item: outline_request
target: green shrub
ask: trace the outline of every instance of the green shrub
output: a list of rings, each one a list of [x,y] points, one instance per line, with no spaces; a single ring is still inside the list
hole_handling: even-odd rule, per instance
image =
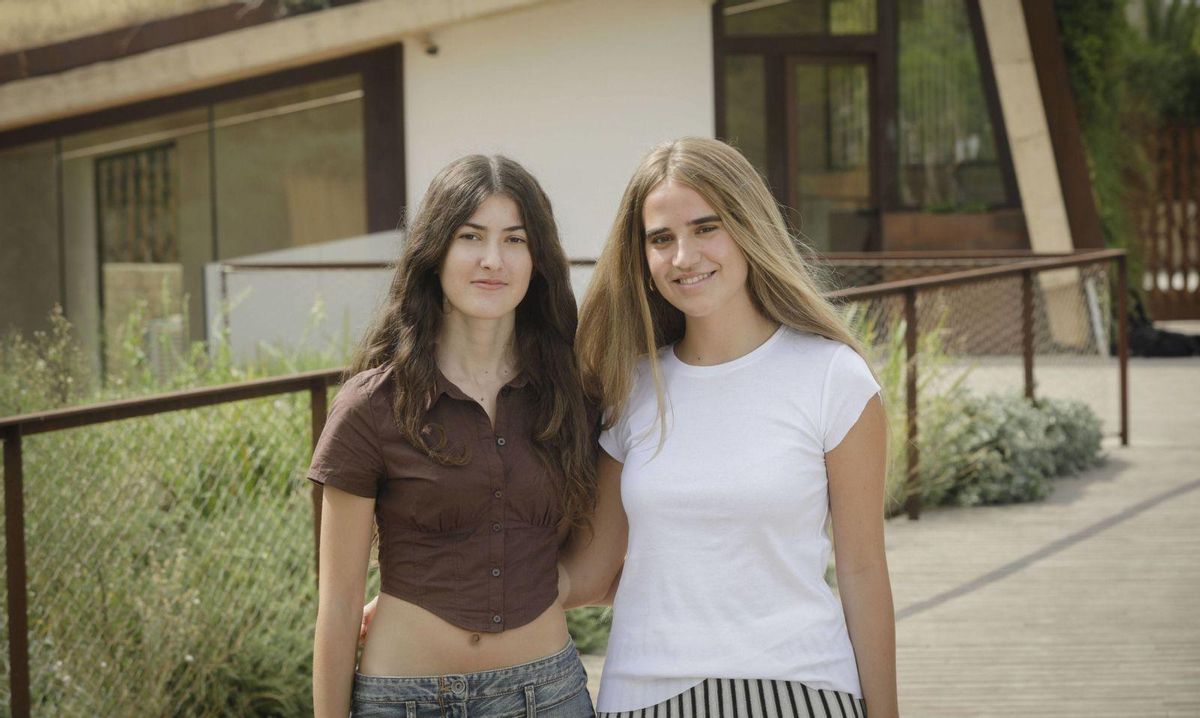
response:
[[[1032,402],[1021,396],[992,396],[967,398],[960,415],[943,427],[952,460],[935,463],[923,461],[921,469],[922,500],[927,505],[948,504],[966,506],[1034,501],[1044,498],[1052,491],[1051,479],[1093,466],[1100,461],[1100,438],[1099,421],[1091,410],[1080,402],[1046,399]]]
[[[606,650],[611,623],[612,613],[610,607],[588,606],[567,611],[567,619],[568,629],[578,649],[584,653],[602,653]]]
[[[310,450],[308,394],[299,392],[26,437],[23,441],[28,575],[31,689],[37,715],[205,715],[284,716],[311,714],[311,653],[316,601],[309,488],[302,478]],[[61,312],[53,313],[49,329],[26,339],[13,333],[0,341],[0,416],[342,364],[345,352],[286,352],[263,349],[251,362],[237,364],[220,345],[211,354],[201,343],[168,355],[168,363],[151,367],[140,340],[139,312],[122,327],[122,339],[113,343],[114,368],[102,386],[87,375],[88,364]],[[0,682],[0,704],[7,704],[7,682]],[[3,651],[0,670],[7,672],[7,651]]]

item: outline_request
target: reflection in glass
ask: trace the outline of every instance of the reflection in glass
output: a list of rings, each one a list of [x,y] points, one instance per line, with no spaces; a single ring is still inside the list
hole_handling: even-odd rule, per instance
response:
[[[722,10],[725,35],[850,34],[864,34],[876,32],[875,0],[722,0]]]
[[[99,347],[103,338],[105,369],[111,373],[121,371],[136,352],[143,353],[151,368],[160,368],[190,340],[204,338],[202,265],[212,259],[212,241],[207,109],[197,108],[63,137],[63,214],[68,284],[68,315],[86,345]]]
[[[725,139],[743,153],[764,177],[768,176],[766,129],[766,94],[763,57],[755,55],[728,55],[724,61],[724,117]]]
[[[971,211],[1017,199],[1007,198],[998,162],[995,138],[983,92],[980,70],[963,0],[902,0],[900,6],[899,71],[899,192],[902,206],[941,211]]]
[[[366,212],[361,80],[357,75],[325,81],[214,105],[219,253],[222,259],[362,235],[366,230]]]
[[[868,69],[862,64],[813,64],[793,61],[790,67],[792,96],[790,172],[791,180],[790,206],[794,225],[799,227],[806,241],[816,249],[823,251],[856,251],[866,248],[874,225],[871,196]]]

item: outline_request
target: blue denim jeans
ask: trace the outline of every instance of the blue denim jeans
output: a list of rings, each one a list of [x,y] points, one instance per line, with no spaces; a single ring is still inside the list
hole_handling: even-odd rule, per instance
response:
[[[352,697],[352,718],[536,718],[594,718],[594,711],[587,689],[587,676],[572,641],[554,655],[524,664],[483,672],[426,677],[391,677],[355,675]]]

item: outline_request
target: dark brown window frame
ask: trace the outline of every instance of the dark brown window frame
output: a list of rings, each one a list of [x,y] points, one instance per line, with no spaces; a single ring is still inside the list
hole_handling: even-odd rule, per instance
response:
[[[876,32],[868,34],[755,35],[724,37],[722,3],[718,0],[712,6],[715,137],[725,140],[723,69],[725,57],[737,54],[764,56],[767,96],[766,140],[768,148],[787,148],[786,110],[779,95],[784,58],[792,56],[867,64],[870,84],[869,106],[871,133],[870,143],[871,199],[879,214],[917,209],[899,204],[899,163],[897,137],[899,102],[898,54],[899,46],[899,14],[896,0],[876,0]],[[1003,202],[988,206],[989,210],[1024,209],[1015,177],[1015,172],[978,0],[964,0],[970,28],[979,63],[985,101],[996,142],[997,158],[1007,199]],[[788,202],[787,158],[768,151],[767,179],[780,204]],[[879,250],[883,245],[882,223],[877,220],[869,249]]]

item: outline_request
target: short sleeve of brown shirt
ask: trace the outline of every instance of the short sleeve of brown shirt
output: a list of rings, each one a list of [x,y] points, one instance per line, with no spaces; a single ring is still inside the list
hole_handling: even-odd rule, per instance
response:
[[[370,395],[364,385],[365,373],[360,373],[345,382],[333,401],[323,430],[315,448],[308,475],[311,480],[363,497],[373,498],[377,496],[380,482],[384,474],[384,464],[374,415],[371,409]]]

